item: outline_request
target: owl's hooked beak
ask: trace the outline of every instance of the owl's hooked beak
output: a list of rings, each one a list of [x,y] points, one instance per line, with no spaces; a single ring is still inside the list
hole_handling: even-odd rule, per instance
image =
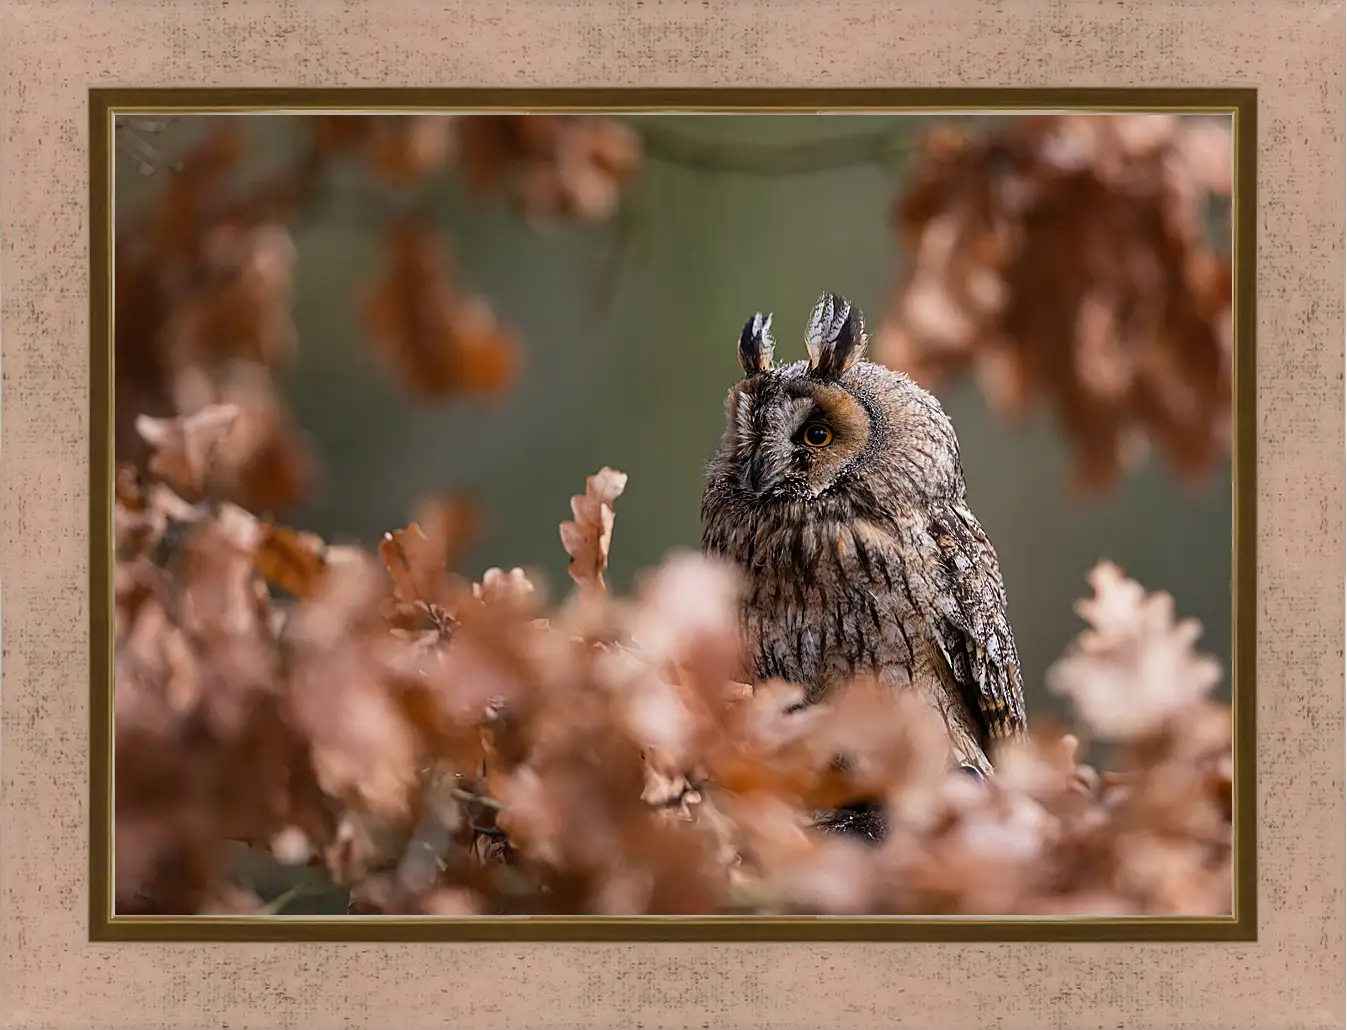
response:
[[[741,488],[755,497],[760,497],[766,492],[778,484],[779,477],[768,472],[760,454],[755,452],[742,465],[739,476],[739,483]]]

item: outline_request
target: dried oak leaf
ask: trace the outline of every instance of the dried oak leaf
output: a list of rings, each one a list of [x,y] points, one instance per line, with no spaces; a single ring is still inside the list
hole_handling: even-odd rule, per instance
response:
[[[1028,740],[1008,741],[998,752],[996,762],[996,781],[999,789],[1032,797],[1057,817],[1079,814],[1092,804],[1099,786],[1099,777],[1092,768],[1080,764],[1076,759],[1080,741],[1074,734],[1054,732],[1045,726],[1038,726]]]
[[[560,219],[600,220],[613,214],[623,192],[640,172],[644,157],[638,133],[621,121],[597,116],[505,116],[475,115],[457,119],[460,148],[458,170],[468,188],[481,197],[507,191],[529,220],[542,225]]]
[[[268,524],[263,527],[263,535],[254,554],[254,567],[265,581],[286,591],[296,598],[306,598],[312,596],[320,584],[326,562],[327,544],[316,534],[298,531],[274,524]]]
[[[390,185],[401,187],[414,185],[446,167],[454,157],[457,149],[457,115],[373,116],[362,142],[365,155],[374,171]]]
[[[478,198],[486,198],[499,193],[505,186],[510,172],[527,151],[523,133],[524,123],[529,123],[535,130],[550,131],[555,117],[527,118],[497,115],[469,115],[461,118],[457,128],[459,140],[458,171],[467,189]]]
[[[676,553],[669,556],[640,586],[636,605],[628,619],[628,633],[647,661],[658,664],[673,662],[686,669],[693,669],[710,689],[739,670],[741,645],[737,624],[740,587],[739,576],[731,566],[695,553]],[[611,507],[608,508],[607,534],[611,537]],[[603,551],[606,557],[608,540],[601,537]]]
[[[208,406],[190,415],[176,418],[155,418],[145,415],[137,416],[136,423],[137,432],[154,448],[149,467],[152,472],[187,495],[198,497],[204,492],[217,449],[233,428],[240,415],[238,407],[230,404]]]
[[[586,116],[561,120],[551,141],[552,146],[546,157],[531,161],[520,182],[520,202],[526,215],[537,223],[559,218],[576,218],[595,223],[611,216],[619,204],[623,191],[641,167],[642,153],[639,138],[630,127],[611,119]]]
[[[232,916],[243,915],[254,915],[263,910],[263,902],[252,890],[238,885],[228,884],[219,884],[218,889],[200,903],[195,914]]]
[[[522,598],[535,592],[535,585],[523,569],[516,567],[506,571],[496,567],[486,569],[481,582],[472,584],[473,597],[488,604]]]
[[[873,911],[874,864],[868,849],[854,840],[827,837],[812,830],[812,815],[794,799],[768,790],[735,795],[714,794],[714,804],[699,806],[699,814],[712,816],[709,828],[716,836],[717,857],[739,907],[766,914],[801,913],[856,914]]]
[[[1070,698],[1077,713],[1097,736],[1106,740],[1132,740],[1152,732],[1177,715],[1196,706],[1221,679],[1221,666],[1211,657],[1194,652],[1193,645],[1202,629],[1195,619],[1174,620],[1174,600],[1167,592],[1148,593],[1112,563],[1101,563],[1088,576],[1095,596],[1077,602],[1076,611],[1090,625],[1048,673],[1048,689]]]
[[[308,436],[300,430],[269,372],[261,366],[248,363],[232,364],[213,386],[217,396],[240,412],[236,422],[219,447],[215,492],[253,510],[275,513],[293,508],[312,493],[319,478],[319,465]]]
[[[114,499],[116,503],[130,512],[138,513],[144,510],[145,500],[143,485],[136,469],[131,465],[117,464],[114,473]]]
[[[322,153],[347,152],[361,144],[372,129],[374,119],[365,115],[317,115],[306,119],[314,145]]]
[[[425,501],[418,506],[417,519],[402,530],[386,533],[378,548],[380,558],[393,581],[395,599],[403,604],[440,605],[446,601],[446,576],[461,558],[480,525],[480,514],[476,505],[463,497],[442,497]]]
[[[163,192],[149,212],[147,234],[154,250],[162,262],[180,264],[184,272],[199,259],[203,226],[211,218],[221,192],[221,183],[245,155],[247,149],[245,137],[230,118],[216,119],[210,132],[182,160],[173,175],[166,177]]]
[[[317,595],[302,604],[287,630],[291,668],[287,695],[294,723],[308,738],[314,772],[325,793],[387,819],[400,820],[410,816],[413,790],[420,778],[421,757],[418,736],[394,697],[388,677],[368,634],[378,629],[371,616],[382,597],[382,583],[370,565],[352,563],[332,567]]]
[[[465,293],[454,280],[448,259],[439,249],[432,233],[420,226],[404,222],[389,233],[384,267],[363,307],[368,339],[408,392],[418,400],[436,400],[456,394],[471,396],[496,395],[508,389],[518,371],[519,355],[512,333],[500,326],[484,299]]]
[[[221,360],[243,360],[273,367],[292,359],[298,338],[290,315],[292,268],[297,253],[288,230],[282,226],[266,223],[259,225],[219,225],[202,234],[198,286],[175,307],[167,323],[164,345],[176,352],[171,356],[178,365],[210,364]]]
[[[185,393],[179,409],[189,413],[170,418],[136,417],[136,429],[152,449],[149,469],[193,501],[209,495],[234,501],[250,509],[274,512],[289,508],[311,493],[319,471],[309,440],[295,425],[268,371],[260,366],[244,363],[232,365],[212,378],[198,368],[191,377],[193,388]]]
[[[243,136],[225,119],[183,157],[139,221],[128,223],[118,234],[116,279],[117,401],[116,445],[119,458],[143,467],[149,451],[135,430],[134,419],[140,414],[162,417],[187,414],[222,401],[217,381],[220,368],[242,360],[271,368],[292,356],[296,338],[289,311],[294,248],[283,221],[314,183],[322,161],[282,169],[275,175],[242,187],[229,179],[243,151]]]
[[[967,369],[974,371],[990,404],[1009,417],[1020,417],[1039,399],[1051,404],[1076,454],[1076,486],[1093,492],[1107,487],[1154,442],[1179,472],[1197,482],[1227,456],[1231,442],[1231,262],[1214,251],[1203,223],[1203,201],[1230,195],[1231,180],[1230,126],[1210,119],[1156,115],[1025,116],[978,137],[948,130],[934,133],[893,214],[909,262],[873,344],[876,358],[929,385]]]
[[[722,712],[723,733],[707,742],[700,763],[720,794],[744,797],[757,794],[786,799],[802,807],[829,808],[855,799],[856,793],[848,776],[833,764],[833,756],[816,733],[833,717],[828,709],[820,704],[787,716],[785,709],[803,699],[803,691],[776,680],[759,685],[751,699],[738,705],[726,705]]]
[[[574,520],[560,523],[560,534],[563,545],[571,559],[568,569],[571,578],[583,587],[604,588],[603,573],[607,565],[614,523],[614,502],[622,493],[628,481],[628,475],[606,466],[594,475],[587,477],[585,494],[572,496],[571,503]]]
[[[421,900],[420,909],[423,914],[440,917],[452,917],[481,915],[485,906],[482,897],[475,891],[464,888],[441,887],[434,890]]]
[[[812,798],[810,803],[819,806],[868,797],[903,794],[902,798],[895,797],[896,807],[910,815],[919,795],[934,790],[946,773],[948,735],[941,719],[915,692],[899,692],[871,678],[857,678],[824,704],[825,716],[810,733],[809,742],[815,764],[832,763],[837,756],[846,759],[841,777],[830,764],[824,781],[825,795],[840,788],[845,797]]]

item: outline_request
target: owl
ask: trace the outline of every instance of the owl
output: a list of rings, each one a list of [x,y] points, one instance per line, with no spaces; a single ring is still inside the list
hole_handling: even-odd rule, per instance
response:
[[[743,627],[756,680],[779,678],[804,688],[806,704],[820,701],[834,686],[866,673],[898,688],[921,689],[946,722],[954,762],[976,774],[990,774],[989,751],[998,740],[1023,735],[1026,721],[1021,674],[996,552],[968,504],[957,436],[937,399],[903,374],[865,360],[866,335],[862,312],[841,295],[824,294],[813,309],[806,332],[807,359],[774,368],[770,315],[757,314],[744,325],[737,345],[744,376],[728,391],[725,430],[709,466],[702,502],[703,552],[735,563],[744,578]]]

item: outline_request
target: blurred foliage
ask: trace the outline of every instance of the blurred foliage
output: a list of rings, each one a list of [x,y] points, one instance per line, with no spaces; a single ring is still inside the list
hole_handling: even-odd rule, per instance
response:
[[[1155,441],[1179,472],[1198,480],[1212,473],[1230,453],[1232,267],[1229,256],[1215,251],[1203,226],[1208,200],[1230,204],[1234,150],[1228,120],[1159,115],[1101,116],[1028,116],[977,136],[951,129],[930,134],[913,179],[894,207],[894,220],[910,262],[874,351],[877,358],[931,386],[947,374],[975,367],[989,402],[1007,417],[1021,417],[1036,399],[1050,402],[1076,452],[1076,485],[1100,492]]]

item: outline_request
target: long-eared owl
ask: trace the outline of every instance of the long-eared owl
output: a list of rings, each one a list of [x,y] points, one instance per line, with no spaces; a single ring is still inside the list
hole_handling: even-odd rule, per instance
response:
[[[843,297],[825,293],[813,309],[806,333],[807,359],[774,368],[770,315],[757,314],[744,326],[737,345],[744,376],[728,391],[725,432],[711,461],[702,504],[703,551],[735,562],[746,579],[742,620],[757,680],[780,678],[805,689],[807,702],[818,702],[835,685],[867,672],[899,687],[920,686],[946,720],[954,760],[985,774],[991,771],[987,755],[996,740],[1022,735],[1026,720],[1019,663],[996,553],[968,505],[959,447],[952,424],[935,398],[905,375],[864,359],[866,336],[862,312]]]

